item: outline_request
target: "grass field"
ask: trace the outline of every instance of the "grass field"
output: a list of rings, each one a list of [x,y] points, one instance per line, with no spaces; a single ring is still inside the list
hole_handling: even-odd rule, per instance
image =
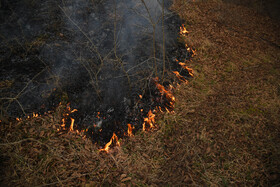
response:
[[[158,130],[151,132],[138,132],[135,136],[122,140],[122,146],[113,148],[109,154],[99,152],[97,146],[73,133],[59,133],[55,130],[59,126],[62,109],[58,108],[56,112],[45,116],[23,121],[0,127],[1,139],[0,148],[1,182],[3,186],[64,186],[95,186],[99,185],[134,186],[265,186],[280,185],[280,73],[280,49],[279,22],[257,12],[255,8],[217,1],[197,1],[188,3],[182,0],[175,0],[173,7],[184,21],[189,33],[186,42],[197,50],[197,54],[193,59],[189,66],[194,69],[194,79],[187,85],[180,85],[175,93],[176,99],[176,105],[174,113],[158,114],[157,118]]]

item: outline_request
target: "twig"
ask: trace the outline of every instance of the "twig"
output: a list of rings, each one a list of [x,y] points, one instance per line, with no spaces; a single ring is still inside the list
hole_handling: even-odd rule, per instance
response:
[[[90,172],[88,173],[82,174],[79,176],[70,177],[64,180],[61,180],[56,182],[40,185],[34,187],[41,187],[55,185],[56,184],[65,182],[75,178],[77,178],[88,175],[92,174],[94,172]]]
[[[103,64],[103,60],[101,55],[98,50],[98,49],[94,43],[93,42],[83,30],[75,23],[65,11],[62,7],[58,6],[63,12],[68,19],[74,24],[72,25],[75,25],[82,34],[86,37],[93,47],[95,52],[96,52],[102,64]]]
[[[26,141],[33,141],[38,143],[44,145],[50,149],[50,147],[44,143],[40,142],[40,141],[33,138],[25,138],[27,139],[23,139],[15,142],[1,143],[0,142],[0,146],[7,146],[19,144]]]

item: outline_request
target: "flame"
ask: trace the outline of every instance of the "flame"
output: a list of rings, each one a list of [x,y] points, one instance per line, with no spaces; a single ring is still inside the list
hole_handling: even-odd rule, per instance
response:
[[[75,121],[72,117],[71,120],[70,131],[74,131],[73,125],[74,127],[74,121]]]
[[[189,35],[189,31],[187,31],[184,24],[182,24],[182,26],[180,28],[180,35],[186,37],[187,35],[188,33]],[[196,50],[192,49],[192,47],[191,47],[187,44],[185,44],[186,50],[190,53],[192,57],[196,55]]]
[[[195,49],[191,49],[193,48],[191,47],[187,44],[185,44],[186,49],[191,55],[191,57],[194,57],[196,54],[196,50]]]
[[[128,136],[133,136],[132,130],[135,128],[130,124],[128,124],[128,131],[127,129]]]
[[[143,129],[144,132],[146,129],[146,124],[148,124],[152,130],[153,127],[154,129],[155,118],[155,114],[153,114],[151,110],[148,112],[147,118],[144,118]]]
[[[60,125],[61,127],[61,129],[57,129],[57,131],[66,130],[66,121],[71,113],[73,113],[79,110],[75,109],[71,110],[70,105],[70,103],[68,103],[66,107],[66,111],[63,113],[62,124]],[[70,118],[71,120],[71,124],[69,130],[69,131],[74,132],[75,132],[74,129],[74,123],[75,119],[74,118]],[[60,104],[61,106],[61,103]]]
[[[184,36],[185,36],[189,33],[186,29],[183,23],[182,26],[180,28],[180,34]]]
[[[157,106],[156,109],[157,111],[162,112],[163,112],[162,108],[159,106]]]
[[[171,92],[171,90],[166,90],[164,86],[158,83],[158,78],[153,79],[155,80],[156,86],[157,88],[160,92],[162,96],[165,96],[168,101],[170,105],[169,107],[173,108],[173,107],[175,103],[175,98]],[[169,88],[172,89],[172,87]]]
[[[99,117],[100,113],[100,111],[99,113],[98,111],[96,116],[99,120],[100,116]]]
[[[116,145],[120,146],[120,143],[119,143],[117,135],[114,133],[113,134],[113,135],[109,142],[107,143],[103,149],[100,149],[100,151],[104,151],[108,153],[110,148],[110,145],[114,142],[116,142]]]
[[[66,124],[65,123],[65,118],[62,119],[62,123],[61,127],[63,127],[64,128]]]
[[[146,130],[155,128],[155,113],[158,112],[163,112],[164,110],[168,112],[173,112],[174,107],[175,103],[175,98],[171,91],[175,88],[171,85],[170,84],[168,88],[165,87],[159,83],[159,78],[157,77],[153,79],[156,86],[162,97],[164,97],[163,104],[165,108],[157,105],[153,111],[150,109],[147,115],[148,116],[144,118],[143,125],[143,131],[147,131]],[[99,151],[104,151],[108,153],[111,147],[116,145],[119,146],[121,145],[117,136],[114,132],[109,142],[105,145],[103,149],[99,149]],[[64,131],[66,127],[66,122],[69,118],[71,113],[73,113],[77,111],[77,109],[71,110],[70,105],[68,102],[67,106],[66,111],[63,115],[62,123],[61,127],[62,127]],[[83,139],[87,137],[83,134],[88,131],[88,129],[79,131],[80,130],[74,130],[74,124],[75,120],[74,118],[70,118],[71,120],[70,131],[82,135]],[[187,63],[179,62],[176,58],[176,60],[182,68],[188,71],[191,76],[194,76],[193,71],[194,70],[190,68],[185,64]],[[185,27],[184,23],[180,28],[180,35],[186,37],[189,33]],[[134,136],[133,133],[133,129],[135,128],[132,124],[128,123],[127,126],[128,126],[127,133],[128,136]],[[192,57],[194,56],[196,51],[189,46],[190,45],[185,44],[185,47],[187,51]],[[178,78],[180,80],[186,83],[188,83],[188,81],[177,71],[173,71],[173,72]],[[96,116],[97,118],[101,118],[100,116],[100,112],[98,112]],[[33,113],[33,117],[38,117],[38,114]],[[144,95],[139,95],[139,98],[142,99]],[[141,113],[143,112],[143,109],[140,109]],[[103,129],[99,129],[100,133]],[[96,124],[94,124],[94,127],[96,127]],[[62,129],[56,129],[59,131]],[[126,131],[124,134],[126,135]],[[104,118],[105,120],[105,117],[101,117]]]
[[[192,77],[194,76],[193,71],[193,69],[188,67],[186,64],[187,63],[179,62],[179,65],[181,65],[183,69],[187,70]]]
[[[188,83],[188,82],[183,76],[182,77],[178,71],[173,71],[173,72],[179,80],[183,82]]]
[[[39,115],[33,112],[33,118],[37,118]]]

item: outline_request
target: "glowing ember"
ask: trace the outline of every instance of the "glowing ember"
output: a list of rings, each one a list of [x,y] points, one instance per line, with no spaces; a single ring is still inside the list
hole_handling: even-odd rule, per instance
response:
[[[96,116],[99,120],[100,117],[100,115],[99,117],[100,113],[99,111]]]
[[[104,151],[108,153],[110,148],[111,144],[115,142],[116,145],[120,146],[120,144],[118,140],[118,138],[114,132],[113,135],[109,142],[107,143],[103,149],[100,149],[100,151]]]

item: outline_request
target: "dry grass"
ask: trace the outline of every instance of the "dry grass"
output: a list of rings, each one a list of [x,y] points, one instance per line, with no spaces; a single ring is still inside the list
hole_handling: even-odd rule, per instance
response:
[[[181,186],[190,185],[225,186],[229,185],[240,186],[264,186],[279,185],[280,157],[279,147],[280,101],[280,83],[279,48],[280,40],[278,32],[279,26],[267,17],[259,15],[251,9],[231,4],[226,4],[219,1],[203,1],[192,3],[179,0],[174,2],[174,8],[186,22],[187,28],[190,32],[187,42],[196,48],[198,54],[191,63],[195,71],[195,78],[187,85],[183,85],[178,88],[176,95],[177,102],[174,114],[162,114],[158,120],[159,128],[156,132],[148,133],[138,132],[134,137],[124,140],[121,147],[114,148],[110,154],[99,154],[97,146],[71,133],[59,134],[55,131],[56,127],[60,120],[59,109],[55,114],[9,125],[1,128],[1,142],[6,143],[0,145],[3,174],[1,183],[12,186],[16,185],[27,186],[65,185],[70,186],[83,185],[87,186],[106,185],[160,186],[164,185]]]

